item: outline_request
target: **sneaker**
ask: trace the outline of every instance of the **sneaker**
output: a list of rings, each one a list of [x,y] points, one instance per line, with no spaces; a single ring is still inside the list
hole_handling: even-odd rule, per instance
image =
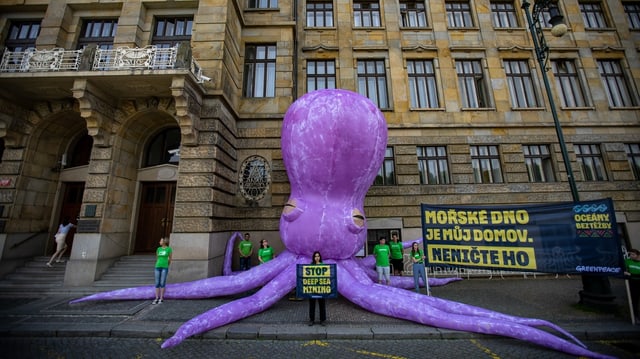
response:
[[[163,299],[159,299],[157,302],[158,304],[163,303]]]
[[[46,266],[50,268],[54,267],[53,266],[51,263],[46,263]]]
[[[66,261],[64,260],[58,259],[60,260],[56,260],[56,263],[63,263]]]
[[[154,305],[159,303],[159,299],[156,298],[152,303]]]

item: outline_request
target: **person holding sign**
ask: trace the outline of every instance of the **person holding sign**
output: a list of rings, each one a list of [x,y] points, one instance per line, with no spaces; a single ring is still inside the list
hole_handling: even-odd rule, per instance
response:
[[[628,279],[630,296],[631,296],[632,311],[631,315],[635,317],[634,324],[640,324],[640,310],[639,306],[640,292],[640,250],[634,249],[630,249],[628,253],[630,258],[625,259],[626,270],[625,274]]]
[[[430,295],[429,287],[428,282],[426,277],[424,261],[425,257],[417,242],[412,243],[412,248],[410,254],[413,264],[413,273],[415,289],[416,293],[419,293],[419,280],[421,277],[426,287],[426,294]]]
[[[309,299],[309,317],[310,319],[309,326],[313,326],[315,321],[315,313],[316,301],[319,305],[320,321],[320,325],[325,326],[326,314],[326,303],[325,298],[313,298],[313,297]],[[311,264],[317,265],[322,264],[322,257],[319,251],[314,251]]]
[[[268,243],[267,239],[262,239],[260,242],[260,247],[258,251],[258,257],[260,264],[263,264],[269,261],[275,257],[273,249]]]
[[[387,285],[391,284],[389,263],[391,251],[389,246],[385,244],[386,240],[385,236],[379,239],[379,244],[374,247],[373,253],[376,259],[376,270],[378,274],[378,281],[381,285],[383,280],[385,280]]]
[[[397,233],[394,232],[391,237],[390,249],[391,251],[391,264],[393,268],[393,275],[398,276],[402,275],[404,265],[403,260],[403,246],[401,242],[399,242]]]

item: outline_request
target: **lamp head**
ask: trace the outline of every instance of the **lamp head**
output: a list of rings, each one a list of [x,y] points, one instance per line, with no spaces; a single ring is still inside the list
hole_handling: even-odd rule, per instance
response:
[[[556,37],[560,37],[567,33],[568,27],[564,22],[564,18],[561,14],[557,5],[557,3],[553,2],[548,5],[548,10],[550,17],[549,22],[552,27],[551,31],[552,35]]]

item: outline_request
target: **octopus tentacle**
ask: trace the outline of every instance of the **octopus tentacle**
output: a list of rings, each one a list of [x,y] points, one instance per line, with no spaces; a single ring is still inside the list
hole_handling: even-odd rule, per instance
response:
[[[487,334],[500,335],[522,340],[571,354],[596,358],[610,358],[610,357],[589,351],[581,342],[567,332],[555,325],[544,320],[515,317],[463,304],[426,296],[396,288],[373,283],[354,262],[344,261],[338,261],[338,289],[341,294],[354,303],[370,311],[383,315],[412,321],[436,327]],[[571,338],[574,343],[532,326],[546,326],[554,329]],[[367,295],[373,291],[377,292],[375,297]],[[397,301],[397,297],[404,297],[408,300]],[[379,303],[393,303],[393,305],[385,306]]]
[[[223,276],[233,275],[232,266],[232,262],[233,252],[235,248],[235,243],[237,239],[242,240],[242,236],[240,232],[234,232],[227,242],[227,246],[226,246],[224,259],[223,266]]]
[[[280,274],[254,294],[225,304],[210,310],[188,321],[181,326],[172,337],[166,340],[161,347],[166,348],[172,347],[180,343],[187,338],[216,328],[236,321],[266,310],[295,288],[296,282],[296,263],[291,264]],[[307,264],[307,258],[302,257],[295,262],[303,261]]]
[[[277,257],[269,262],[232,276],[218,276],[194,281],[167,285],[164,297],[168,299],[198,299],[237,294],[242,293],[265,284],[275,277],[288,267],[291,263],[295,263],[297,256],[285,250]],[[105,300],[141,300],[154,298],[154,286],[143,286],[98,293],[71,301],[70,303],[77,303],[86,301]]]

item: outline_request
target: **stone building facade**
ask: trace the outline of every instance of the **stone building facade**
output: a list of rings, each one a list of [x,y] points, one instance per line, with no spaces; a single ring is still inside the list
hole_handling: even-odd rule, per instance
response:
[[[0,166],[0,275],[8,272],[29,258],[53,253],[52,235],[63,218],[78,218],[65,277],[65,286],[87,285],[98,279],[120,256],[152,252],[161,236],[169,236],[175,253],[171,281],[185,281],[221,274],[226,243],[235,232],[251,232],[255,243],[266,237],[279,250],[278,218],[290,191],[279,145],[282,117],[291,103],[308,91],[329,86],[363,93],[379,105],[388,121],[389,139],[385,166],[365,201],[370,242],[396,231],[404,240],[421,237],[420,204],[527,204],[572,201],[566,170],[521,0],[408,1],[350,0],[178,0],[172,1],[10,0],[0,3],[0,40],[5,48],[0,69],[0,136],[3,151]],[[612,197],[626,246],[640,247],[640,1],[594,1],[562,0],[559,5],[570,31],[557,39],[545,28],[549,51],[548,74],[581,200]]]

